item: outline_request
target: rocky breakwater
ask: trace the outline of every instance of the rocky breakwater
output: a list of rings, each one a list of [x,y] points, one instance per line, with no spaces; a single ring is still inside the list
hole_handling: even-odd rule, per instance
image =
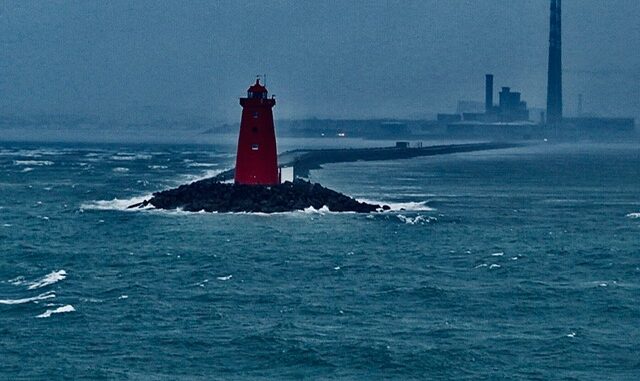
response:
[[[368,213],[383,210],[389,210],[389,206],[385,206],[364,203],[320,185],[297,179],[294,181],[272,186],[261,186],[220,183],[212,179],[207,179],[156,193],[148,200],[129,206],[129,208],[143,208],[151,206],[160,209],[180,209],[186,211],[197,212],[201,211],[226,213],[233,212],[249,212],[272,213],[302,210],[312,207],[318,209],[325,207],[334,212],[347,212]]]

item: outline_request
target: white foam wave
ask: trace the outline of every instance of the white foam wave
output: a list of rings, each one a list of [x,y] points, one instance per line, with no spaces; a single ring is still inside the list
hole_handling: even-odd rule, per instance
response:
[[[30,167],[26,167],[20,172],[27,173],[25,172],[30,172],[34,170],[34,168]]]
[[[48,286],[58,282],[65,279],[67,274],[65,270],[57,270],[59,271],[54,271],[46,275],[39,280],[31,283],[28,288],[30,290],[36,289]]]
[[[47,318],[49,317],[53,314],[65,313],[72,312],[76,311],[74,307],[71,305],[64,305],[66,306],[59,307],[55,309],[51,310],[47,310],[43,313],[39,315],[35,316],[38,318]]]
[[[419,215],[414,217],[409,217],[401,214],[396,216],[398,219],[406,224],[412,225],[429,223],[437,221],[437,218],[435,217]]]
[[[317,209],[311,206],[301,210],[268,213],[264,212],[206,212],[205,210],[195,211],[186,211],[181,208],[171,209],[157,209],[151,205],[141,208],[133,208],[129,209],[128,206],[140,203],[153,197],[150,195],[128,199],[120,199],[93,201],[85,203],[81,205],[81,210],[103,210],[138,211],[142,210],[146,211],[155,212],[167,215],[199,215],[204,214],[215,215],[219,214],[232,215],[248,215],[261,217],[286,216],[322,215],[353,214],[358,213],[351,211],[340,212],[332,211],[326,206]],[[425,221],[429,222],[437,220],[435,217],[424,217]]]
[[[26,149],[28,150],[19,150],[15,153],[21,156],[38,158],[44,156],[52,156],[65,155],[73,152],[73,150],[64,149],[58,150],[60,149],[30,149],[32,150]]]
[[[135,204],[140,203],[146,200],[148,200],[153,196],[150,194],[142,196],[138,196],[127,199],[121,199],[115,198],[112,200],[104,200],[92,201],[85,203],[81,205],[81,209],[94,210],[139,210],[137,209],[128,209],[129,206]],[[145,209],[153,208],[149,206]]]
[[[334,214],[356,214],[356,212],[346,211],[348,212],[338,212],[329,210],[325,205],[322,208],[318,209],[311,207],[301,210],[297,210],[282,212],[274,212],[270,213],[262,212],[219,212],[215,211],[211,212],[206,212],[205,210],[195,211],[185,211],[180,208],[170,210],[156,209],[152,207],[144,208],[142,209],[150,209],[155,212],[170,215],[185,215],[204,214],[215,215],[219,214],[228,215],[244,215],[262,217],[289,216],[321,215]]]
[[[151,169],[166,169],[169,167],[165,165],[149,165],[148,168]]]
[[[429,201],[415,202],[393,202],[375,201],[364,199],[357,199],[357,201],[381,206],[386,205],[390,207],[392,211],[434,211],[435,209],[428,206],[427,203]]]
[[[630,213],[625,216],[632,219],[640,219],[640,212],[635,212],[637,213]]]
[[[328,209],[327,205],[323,206],[319,209],[317,209],[311,206],[307,208],[305,208],[302,212],[306,214],[318,214],[323,215],[329,213],[334,213]]]
[[[12,285],[17,286],[27,283],[24,276],[18,276],[18,277],[8,280],[7,282]]]
[[[144,160],[148,160],[152,158],[152,156],[148,154],[135,154],[119,153],[111,157],[112,160],[121,161],[125,161]]]
[[[54,162],[50,161],[40,160],[15,160],[13,165],[24,166],[49,166],[54,165]]]
[[[219,164],[211,163],[205,163],[193,162],[195,163],[190,163],[187,165],[188,167],[201,168],[217,167],[218,165]]]
[[[10,305],[30,303],[31,302],[35,302],[56,297],[55,293],[53,291],[49,291],[38,295],[38,296],[28,298],[18,299],[0,299],[0,304]]]
[[[203,173],[198,175],[192,175],[186,176],[186,181],[190,182],[194,182],[214,177],[223,172],[225,170],[219,169],[210,169],[212,170],[207,170]]]
[[[231,279],[232,277],[232,275],[227,275],[229,276],[225,276],[217,277],[218,280],[222,281],[226,281]]]
[[[113,172],[120,173],[124,173],[129,172],[129,169],[125,167],[116,167],[112,169]]]

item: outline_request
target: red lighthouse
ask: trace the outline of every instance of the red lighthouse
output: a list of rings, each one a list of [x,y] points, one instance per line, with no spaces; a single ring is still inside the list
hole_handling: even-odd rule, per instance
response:
[[[248,89],[247,98],[240,98],[240,104],[243,108],[238,144],[235,172],[235,183],[239,184],[260,185],[274,185],[279,183],[279,177],[277,161],[277,153],[272,108],[275,104],[275,98],[268,99],[268,90],[257,79],[255,84]]]

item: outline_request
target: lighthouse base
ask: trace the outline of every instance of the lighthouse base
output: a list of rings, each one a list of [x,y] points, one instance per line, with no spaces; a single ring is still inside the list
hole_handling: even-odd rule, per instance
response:
[[[181,186],[177,188],[155,193],[152,198],[141,203],[129,206],[129,208],[140,208],[152,206],[158,209],[180,209],[185,211],[196,212],[200,211],[225,213],[236,212],[263,213],[273,213],[303,210],[311,207],[317,209],[325,207],[330,211],[337,212],[348,212],[367,213],[389,209],[389,207],[364,203],[345,195],[322,186],[301,180],[270,186],[241,185],[221,183],[208,179]]]

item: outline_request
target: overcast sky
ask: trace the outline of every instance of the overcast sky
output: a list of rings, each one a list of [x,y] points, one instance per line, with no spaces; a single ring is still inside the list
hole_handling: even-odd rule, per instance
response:
[[[172,1],[138,0],[108,1],[0,0],[0,39],[2,47],[0,66],[0,109],[4,112],[58,112],[112,116],[127,110],[149,109],[211,117],[220,120],[237,120],[240,114],[238,99],[259,73],[266,73],[269,91],[277,95],[276,116],[280,118],[313,117],[361,118],[366,117],[419,117],[430,113],[454,110],[458,99],[483,100],[485,73],[495,73],[496,88],[507,85],[521,92],[532,107],[545,107],[549,0],[522,0],[282,1]],[[585,112],[640,117],[640,0],[564,0],[563,5],[565,115],[575,113],[578,93],[584,93]]]

